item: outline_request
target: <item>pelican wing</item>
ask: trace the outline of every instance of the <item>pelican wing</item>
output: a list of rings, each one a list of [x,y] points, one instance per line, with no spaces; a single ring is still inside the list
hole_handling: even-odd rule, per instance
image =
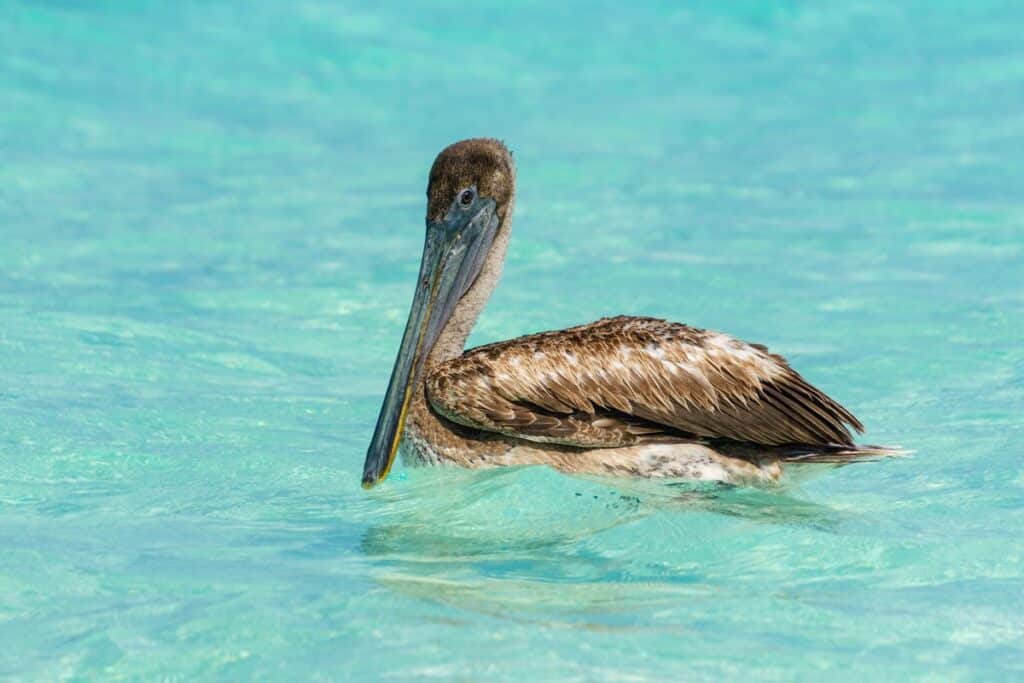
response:
[[[564,330],[542,333],[468,350],[459,357],[433,367],[426,378],[427,397],[436,411],[458,424],[529,440],[592,448],[629,445],[662,433],[729,439],[763,445],[802,444],[853,445],[849,427],[862,432],[862,425],[851,413],[801,377],[782,357],[771,353],[763,346],[749,344],[715,332],[650,318],[618,317]]]

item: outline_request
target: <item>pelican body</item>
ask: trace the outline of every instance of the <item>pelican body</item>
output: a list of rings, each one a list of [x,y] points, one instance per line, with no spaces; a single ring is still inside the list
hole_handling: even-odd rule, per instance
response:
[[[838,464],[890,453],[886,448],[854,445],[850,430],[864,429],[854,415],[802,378],[780,355],[725,335],[659,319],[623,316],[464,350],[466,340],[500,276],[511,230],[515,177],[512,155],[499,140],[470,138],[445,148],[432,164],[427,191],[426,239],[411,311],[364,466],[363,485],[368,489],[386,477],[400,449],[407,464],[453,464],[471,468],[543,464],[568,473],[705,480],[754,485],[778,482],[787,466],[814,462]]]

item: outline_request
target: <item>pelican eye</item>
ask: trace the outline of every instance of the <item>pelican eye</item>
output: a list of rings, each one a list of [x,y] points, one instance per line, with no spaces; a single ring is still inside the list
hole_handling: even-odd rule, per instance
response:
[[[474,193],[471,189],[467,189],[462,191],[459,197],[459,202],[463,207],[467,207],[471,205],[474,199]]]

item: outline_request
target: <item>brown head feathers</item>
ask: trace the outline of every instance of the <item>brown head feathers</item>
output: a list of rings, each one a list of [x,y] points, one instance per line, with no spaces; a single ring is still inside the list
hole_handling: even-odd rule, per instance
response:
[[[514,166],[511,153],[501,141],[488,138],[473,138],[454,143],[440,152],[431,168],[427,193],[427,220],[437,220],[443,217],[460,191],[475,186],[480,197],[488,197],[495,200],[499,216],[503,219],[514,190]]]

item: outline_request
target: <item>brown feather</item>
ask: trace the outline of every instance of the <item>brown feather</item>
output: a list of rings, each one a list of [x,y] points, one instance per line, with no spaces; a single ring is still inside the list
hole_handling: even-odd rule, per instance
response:
[[[652,318],[616,317],[561,331],[547,332],[468,350],[463,355],[430,368],[426,380],[426,394],[436,410],[458,424],[535,441],[590,447],[616,447],[638,443],[647,435],[670,431],[706,438],[722,438],[768,446],[787,444],[853,445],[849,427],[861,432],[862,426],[850,412],[804,380],[782,357],[768,352],[764,346],[749,344],[717,333]]]

